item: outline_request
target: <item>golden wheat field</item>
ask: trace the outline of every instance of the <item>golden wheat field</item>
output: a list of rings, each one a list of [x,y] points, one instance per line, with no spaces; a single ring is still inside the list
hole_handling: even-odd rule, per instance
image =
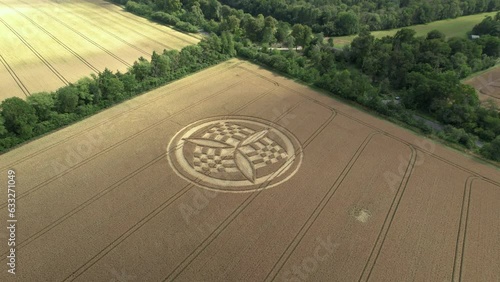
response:
[[[311,89],[247,62],[233,59],[125,102],[80,122],[1,155],[1,183],[7,183],[7,170],[14,169],[17,183],[17,281],[500,281],[500,239],[500,175],[499,170],[330,98]],[[0,281],[14,281],[7,269],[9,250],[2,242]],[[0,209],[7,208],[6,191],[2,188]],[[2,227],[0,237],[7,241],[9,231]],[[2,220],[6,223],[7,213],[2,211]]]
[[[0,100],[15,96],[23,98],[33,93],[44,91],[52,91],[62,86],[75,82],[79,79],[92,73],[97,73],[105,69],[125,71],[140,57],[150,58],[152,51],[163,52],[163,50],[180,49],[185,46],[195,44],[200,40],[196,37],[179,32],[164,26],[153,23],[124,11],[120,7],[101,0],[81,1],[82,0],[61,1],[39,0],[35,1],[19,0],[0,0],[0,80],[1,86]]]

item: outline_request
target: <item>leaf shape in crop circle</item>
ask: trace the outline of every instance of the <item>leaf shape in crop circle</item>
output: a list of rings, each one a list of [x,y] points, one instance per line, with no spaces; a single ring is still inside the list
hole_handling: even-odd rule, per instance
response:
[[[245,146],[255,142],[263,138],[269,131],[270,130],[262,130],[264,131],[257,132],[251,135],[242,141],[241,140],[240,146]]]
[[[183,139],[187,142],[189,142],[200,146],[214,148],[233,148],[233,146],[229,144],[219,141],[215,140],[200,138],[185,138],[187,139]]]
[[[255,169],[251,161],[239,150],[239,149],[235,151],[235,157],[234,155],[236,165],[241,172],[247,179],[253,183],[255,183],[256,177]]]

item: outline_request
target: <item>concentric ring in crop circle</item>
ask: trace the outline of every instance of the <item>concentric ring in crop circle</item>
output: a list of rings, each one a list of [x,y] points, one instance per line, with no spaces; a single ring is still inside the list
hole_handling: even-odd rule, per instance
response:
[[[297,138],[289,131],[283,127],[273,122],[259,118],[244,116],[218,116],[197,121],[188,125],[179,131],[170,141],[167,148],[167,157],[170,165],[180,177],[200,187],[214,191],[233,192],[253,192],[274,187],[288,180],[298,171],[303,159],[303,149]],[[209,131],[218,126],[225,126],[226,132],[228,124],[235,126],[244,131],[243,140],[229,139],[233,141],[233,145],[227,140],[203,139],[202,136],[210,136]],[[196,156],[194,152],[198,149],[198,158],[201,153],[205,157],[204,161],[212,161],[211,165],[215,167],[213,160],[217,150],[209,147],[218,147],[219,155],[221,150],[225,150],[226,154],[222,153],[222,161],[229,163],[228,168],[231,172],[220,172],[214,167],[209,168],[206,163],[200,165],[206,165],[203,169],[195,163]],[[261,150],[263,160],[255,159],[260,157],[254,152],[247,152],[259,149],[259,145]],[[254,162],[260,162],[260,165],[255,165]],[[218,166],[222,166],[219,158]],[[266,143],[271,145],[265,147]],[[239,141],[235,145],[234,141]]]

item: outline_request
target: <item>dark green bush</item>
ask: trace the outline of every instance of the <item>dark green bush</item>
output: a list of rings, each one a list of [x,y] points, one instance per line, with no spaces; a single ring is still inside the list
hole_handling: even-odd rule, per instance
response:
[[[163,12],[156,12],[152,14],[151,18],[156,21],[160,23],[175,26],[180,20],[180,19],[173,15],[168,14]]]

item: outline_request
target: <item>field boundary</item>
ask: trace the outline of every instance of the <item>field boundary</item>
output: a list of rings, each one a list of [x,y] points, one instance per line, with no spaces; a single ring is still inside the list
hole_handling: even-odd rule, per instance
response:
[[[469,173],[482,179],[486,181],[494,184],[500,187],[500,183],[496,181],[486,177],[482,176],[481,174],[450,161],[449,160],[434,153],[429,152],[425,149],[418,146],[415,147],[419,149],[423,152],[423,153],[433,157],[441,161],[457,168],[465,172]],[[377,128],[347,114],[343,113],[339,111],[339,114],[343,115],[353,120],[359,121],[361,123],[371,128]],[[412,144],[398,137],[384,131],[384,134],[390,136],[395,139],[405,144],[410,145]],[[445,147],[448,148],[450,147]]]
[[[481,75],[494,69],[500,67],[500,61],[499,61],[492,66],[486,69],[473,73],[466,77],[461,79],[460,82],[463,83],[467,80],[470,80],[476,78],[476,77]]]

